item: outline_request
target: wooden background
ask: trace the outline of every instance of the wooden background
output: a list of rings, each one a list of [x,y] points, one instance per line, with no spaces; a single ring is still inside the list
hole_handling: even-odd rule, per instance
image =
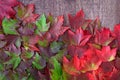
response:
[[[54,16],[63,15],[67,15],[69,13],[74,14],[81,9],[83,9],[85,13],[86,17],[87,18],[96,19],[94,18],[99,17],[103,25],[103,26],[108,27],[112,28],[111,29],[115,26],[113,25],[120,23],[120,0],[18,0],[21,1],[26,4],[33,3],[35,4],[36,8],[36,12],[40,14],[44,13],[48,14],[46,13],[51,12]]]

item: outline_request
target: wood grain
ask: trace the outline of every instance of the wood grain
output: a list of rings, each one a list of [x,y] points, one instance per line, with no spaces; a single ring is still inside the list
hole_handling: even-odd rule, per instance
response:
[[[55,16],[61,15],[65,15],[65,16],[69,13],[74,14],[81,9],[83,9],[85,13],[86,17],[87,18],[96,19],[94,18],[99,17],[102,22],[103,26],[108,27],[112,29],[116,23],[117,24],[120,23],[120,0],[18,0],[21,1],[26,4],[33,3],[35,4],[36,8],[36,12],[40,14],[44,13],[48,14],[50,12]]]

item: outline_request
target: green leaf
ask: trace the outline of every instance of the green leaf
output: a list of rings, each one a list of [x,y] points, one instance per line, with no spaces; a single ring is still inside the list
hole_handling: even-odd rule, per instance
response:
[[[15,44],[18,49],[21,45],[21,40],[22,39],[18,38],[15,43]]]
[[[41,56],[40,57],[38,53],[37,52],[34,58],[34,61],[32,62],[33,66],[39,70],[44,68],[45,67],[40,64]]]
[[[42,32],[44,32],[48,31],[49,28],[46,22],[46,18],[44,14],[42,15],[41,15],[40,19],[37,21],[36,22],[37,29]]]
[[[43,47],[47,47],[48,45],[48,41],[46,40],[42,40],[44,41],[39,40],[38,43],[39,45]]]
[[[12,53],[5,51],[6,53],[7,54],[12,58],[8,61],[3,64],[9,64],[7,65],[12,64],[13,65],[13,69],[17,68],[21,61],[21,58],[19,57],[20,56],[14,53]]]
[[[57,53],[60,49],[62,45],[62,42],[55,42],[57,41],[53,42],[50,44],[50,48],[53,53]]]
[[[20,63],[21,62],[21,58],[19,57],[13,59],[14,64],[13,65],[13,69],[17,68],[17,67]]]
[[[20,80],[27,80],[27,77],[24,77]]]
[[[4,74],[2,73],[4,72],[0,72],[0,80],[7,80]]]
[[[13,80],[17,80],[19,78],[19,74],[18,73],[14,73],[13,75],[12,73],[13,79]]]
[[[1,62],[0,65],[0,71],[4,70],[4,66]]]
[[[30,74],[27,80],[35,80],[34,77]]]
[[[62,77],[62,68],[60,63],[54,58],[51,59],[54,61],[52,61],[54,68],[55,69],[51,69],[51,73],[50,76],[52,80],[63,80],[61,79]]]
[[[5,34],[14,34],[15,35],[19,33],[16,31],[16,26],[17,28],[16,23],[17,25],[17,20],[10,19],[4,18],[2,22],[2,24],[3,30]]]
[[[64,50],[61,50],[54,56],[51,57],[54,58],[59,61],[62,61],[64,54],[64,53],[66,50],[67,49],[62,49]]]
[[[27,51],[25,55],[26,57],[30,59],[30,57],[31,59],[34,54],[34,52],[29,52]]]

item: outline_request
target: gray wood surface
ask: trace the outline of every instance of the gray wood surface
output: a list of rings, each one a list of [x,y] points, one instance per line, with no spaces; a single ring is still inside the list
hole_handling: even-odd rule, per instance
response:
[[[35,4],[36,8],[36,12],[40,14],[44,13],[48,14],[48,12],[51,12],[54,16],[63,15],[67,15],[67,13],[75,14],[75,13],[81,9],[83,9],[85,13],[86,17],[87,18],[96,19],[94,18],[99,17],[103,25],[103,26],[108,27],[110,27],[112,29],[114,25],[120,23],[120,0],[18,0],[21,1],[26,4],[33,3]]]

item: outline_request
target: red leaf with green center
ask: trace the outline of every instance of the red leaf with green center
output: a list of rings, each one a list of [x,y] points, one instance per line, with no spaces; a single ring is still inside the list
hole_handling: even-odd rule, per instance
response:
[[[18,5],[16,9],[17,13],[17,17],[25,23],[30,23],[35,21],[39,16],[38,14],[34,14],[33,11],[34,13],[34,6],[35,8],[34,4],[29,4],[26,6],[25,7],[22,3]]]
[[[111,35],[111,33],[110,29],[106,28],[102,28],[101,31],[97,31],[95,37],[95,43],[99,44],[100,45],[106,46],[110,44],[115,38]]]
[[[69,29],[68,33],[70,44],[76,45],[83,46],[87,43],[91,36],[92,35],[84,35],[84,31],[80,28],[75,31],[77,32],[73,32],[70,30]]]
[[[69,61],[65,56],[63,59],[63,66],[66,72],[73,75],[77,75],[81,73],[79,72],[86,73],[88,71],[97,70],[99,67],[102,61],[101,61],[97,55],[95,50],[93,49],[88,49],[81,58],[77,58],[79,57],[76,55],[73,56],[75,57],[71,58],[73,59]]]
[[[84,72],[89,71],[95,70],[98,69],[102,61],[100,60],[96,53],[95,49],[89,48],[91,49],[89,49],[85,52],[83,57],[80,58],[80,71],[84,73]]]
[[[84,14],[83,10],[78,11],[80,12],[76,12],[78,13],[74,16],[73,16],[70,14],[68,14],[69,19],[69,23],[72,29],[76,30],[77,28],[81,27],[82,23],[83,25],[84,19]]]
[[[103,46],[101,50],[96,50],[97,52],[97,54],[101,60],[106,62],[107,61],[111,61],[115,59],[116,53],[117,48],[111,49],[110,46],[104,46],[104,48]]]
[[[34,51],[40,51],[36,46],[37,42],[38,43],[39,38],[36,34],[36,36],[23,36],[23,45],[27,51],[28,49]]]
[[[67,73],[72,75],[76,75],[80,74],[79,69],[78,71],[79,67],[79,58],[78,60],[77,56],[73,56],[75,57],[70,61],[65,57],[63,57],[63,67],[64,69]],[[75,61],[76,60],[78,61]]]
[[[18,5],[18,1],[16,0],[0,0],[0,25],[1,25],[2,20],[4,17],[9,18],[13,18],[14,17],[16,12],[14,11],[13,7],[17,6]]]

